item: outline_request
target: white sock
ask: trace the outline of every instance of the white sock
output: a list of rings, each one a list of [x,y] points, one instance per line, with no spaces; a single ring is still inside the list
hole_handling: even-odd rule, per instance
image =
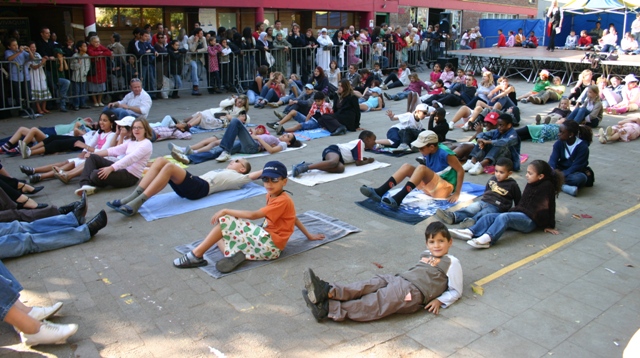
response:
[[[475,239],[477,242],[483,244],[487,244],[491,242],[491,237],[487,234],[486,233]]]

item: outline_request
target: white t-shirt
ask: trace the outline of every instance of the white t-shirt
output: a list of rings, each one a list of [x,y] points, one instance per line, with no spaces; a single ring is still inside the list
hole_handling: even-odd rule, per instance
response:
[[[343,144],[336,144],[340,150],[344,164],[348,164],[363,160],[364,146],[364,142],[359,139]]]
[[[199,177],[209,183],[209,195],[216,192],[239,189],[243,186],[251,181],[248,175],[242,174],[230,169],[223,169],[218,171],[211,171],[204,174]]]
[[[414,128],[419,130],[423,129],[422,122],[420,121],[416,121],[414,116],[412,112],[408,112],[403,114],[397,115],[399,123],[391,127],[393,128],[397,128],[401,130],[403,129],[410,128]]]

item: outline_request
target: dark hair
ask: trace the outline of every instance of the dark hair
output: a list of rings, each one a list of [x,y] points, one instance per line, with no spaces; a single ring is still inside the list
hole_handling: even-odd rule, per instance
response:
[[[243,160],[245,161],[244,165],[243,165],[245,169],[242,174],[249,174],[251,171],[251,167],[252,169],[250,162],[245,159]]]
[[[316,66],[318,67],[314,68],[320,72],[320,74],[317,78],[321,79],[327,76],[325,75],[324,70],[321,66]]]
[[[376,137],[374,133],[373,132],[368,130],[364,130],[359,134],[358,139],[362,140],[373,137]]]
[[[256,31],[257,30],[264,24],[262,21],[261,23],[257,23],[255,27]]]
[[[292,133],[292,138],[288,146],[294,148],[300,147],[303,144],[299,141],[298,141],[296,136]]]
[[[180,41],[175,39],[171,41],[170,41],[169,45],[172,46],[174,45],[172,44],[179,43],[180,43]]]
[[[325,100],[326,97],[324,93],[320,91],[317,91],[314,95],[313,99],[316,100]]]
[[[553,184],[556,196],[557,197],[559,193],[564,182],[564,175],[560,170],[556,170],[552,169],[550,165],[546,161],[540,160],[534,160],[528,165],[533,167],[534,171],[539,175],[541,174],[545,177],[541,180],[551,180]]]
[[[156,23],[155,28],[158,29],[158,27],[164,25],[161,23]]]
[[[513,161],[510,159],[506,157],[501,157],[496,161],[495,166],[500,166],[505,168],[508,172],[513,170]]]
[[[260,65],[262,66],[258,67],[258,73],[263,77],[267,75],[269,70],[268,66],[264,65]]]
[[[132,32],[134,36],[141,33],[142,31],[143,30],[139,27],[135,27],[137,28],[134,28],[133,32]]]
[[[510,115],[506,113],[504,113],[499,115],[498,120],[502,120],[504,123],[509,124],[513,124],[513,117]]]
[[[280,19],[276,19],[274,22],[274,24],[280,22],[281,24],[281,20]]]
[[[247,27],[244,28],[242,32],[242,36],[246,38],[245,39],[249,41],[252,36],[252,32],[251,28],[247,26]]]
[[[436,117],[441,119],[444,120],[446,119],[446,111],[444,108],[440,107],[439,107],[431,114],[431,118],[435,119]]]
[[[451,235],[447,227],[442,222],[438,221],[433,221],[435,222],[430,223],[425,230],[425,241],[429,241],[427,240],[434,237],[438,234],[440,234],[444,237],[449,241],[451,241]]]
[[[443,87],[444,87],[444,83],[442,79],[437,79],[439,80],[434,81],[439,84]]]
[[[118,116],[113,110],[109,109],[102,112],[101,116],[103,114],[107,116],[111,124],[111,131],[114,132],[116,131],[116,125],[115,121],[118,120]],[[98,133],[102,133],[102,129],[98,129]]]
[[[79,48],[84,44],[86,44],[86,42],[82,40],[80,40],[76,42],[75,47],[78,49]]]
[[[152,25],[151,27],[151,24],[145,24],[144,27],[145,32],[146,30],[151,29]]]
[[[450,68],[451,70],[455,70],[455,68],[453,64],[449,62],[447,62],[444,67],[446,68]]]
[[[561,125],[570,133],[584,141],[591,145],[593,138],[593,133],[591,128],[587,126],[583,125],[579,125],[575,120],[565,120]]]
[[[245,117],[247,113],[246,110],[242,110],[238,112],[238,116],[241,115],[245,115]]]
[[[115,42],[120,42],[121,40],[121,35],[119,33],[115,32],[112,34],[112,38],[113,37]]]
[[[372,65],[375,67],[376,65],[380,67],[381,67],[380,63],[378,62],[376,62]]]
[[[203,29],[201,28],[195,28],[192,33],[193,36],[195,36],[199,34],[199,33],[203,31]]]

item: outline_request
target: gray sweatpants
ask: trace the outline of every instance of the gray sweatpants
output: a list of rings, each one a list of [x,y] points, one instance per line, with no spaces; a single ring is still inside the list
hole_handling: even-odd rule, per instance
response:
[[[424,297],[417,287],[400,276],[388,275],[378,275],[368,280],[344,285],[332,283],[330,294],[333,298],[329,300],[329,317],[335,321],[342,321],[348,318],[354,321],[370,321],[377,320],[395,313],[412,313],[424,308],[423,302]],[[411,301],[405,301],[407,293],[411,293]]]

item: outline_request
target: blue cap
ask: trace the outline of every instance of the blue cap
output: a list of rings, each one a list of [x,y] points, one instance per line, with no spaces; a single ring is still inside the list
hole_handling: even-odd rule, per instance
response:
[[[265,164],[261,177],[261,178],[265,177],[274,178],[286,178],[288,174],[286,168],[284,164],[278,161],[270,161]]]

